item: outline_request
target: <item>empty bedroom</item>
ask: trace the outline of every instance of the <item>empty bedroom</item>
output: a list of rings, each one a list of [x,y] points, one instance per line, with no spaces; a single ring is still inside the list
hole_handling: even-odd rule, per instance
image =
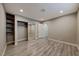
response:
[[[0,3],[0,56],[79,56],[79,3]]]

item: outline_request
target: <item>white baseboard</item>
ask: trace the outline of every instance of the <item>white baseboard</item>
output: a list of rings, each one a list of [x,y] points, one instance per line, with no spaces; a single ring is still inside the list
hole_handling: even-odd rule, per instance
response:
[[[36,39],[48,39],[48,37],[39,37]]]
[[[79,46],[76,44],[72,43],[59,40],[52,39],[48,39],[51,40],[62,43],[69,45],[71,45],[77,47],[79,50]]]
[[[3,51],[2,56],[4,56],[7,46],[6,45]]]
[[[76,47],[77,47],[78,51],[79,49],[79,45],[77,44],[72,43],[59,40],[52,39],[48,39],[51,40],[62,43],[69,45]]]
[[[17,41],[22,41],[27,39],[25,38],[21,39]]]

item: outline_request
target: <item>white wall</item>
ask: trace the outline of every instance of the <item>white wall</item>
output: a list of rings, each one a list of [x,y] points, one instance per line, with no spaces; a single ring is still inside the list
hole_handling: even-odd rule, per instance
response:
[[[0,55],[3,55],[4,51],[6,47],[6,23],[5,14],[2,4],[0,4]]]
[[[53,39],[60,40],[72,43],[76,44],[77,40],[76,38],[77,36],[77,19],[75,18],[77,18],[76,14],[71,14],[73,15],[63,16],[65,17],[60,17],[51,21],[46,22],[44,22],[48,24],[48,37]]]

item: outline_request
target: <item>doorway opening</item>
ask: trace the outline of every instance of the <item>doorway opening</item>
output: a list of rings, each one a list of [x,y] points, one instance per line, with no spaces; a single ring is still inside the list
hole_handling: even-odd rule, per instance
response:
[[[19,21],[17,23],[17,31],[18,37],[17,41],[19,42],[24,41],[28,41],[28,23],[27,22]]]

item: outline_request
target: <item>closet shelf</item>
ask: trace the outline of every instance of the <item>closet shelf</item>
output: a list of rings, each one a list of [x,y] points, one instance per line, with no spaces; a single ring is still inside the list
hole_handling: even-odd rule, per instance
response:
[[[11,42],[14,42],[14,35],[15,37],[14,32],[14,28],[15,16],[11,14],[7,13],[6,14],[6,41],[7,43],[10,42],[9,44],[11,44]]]

